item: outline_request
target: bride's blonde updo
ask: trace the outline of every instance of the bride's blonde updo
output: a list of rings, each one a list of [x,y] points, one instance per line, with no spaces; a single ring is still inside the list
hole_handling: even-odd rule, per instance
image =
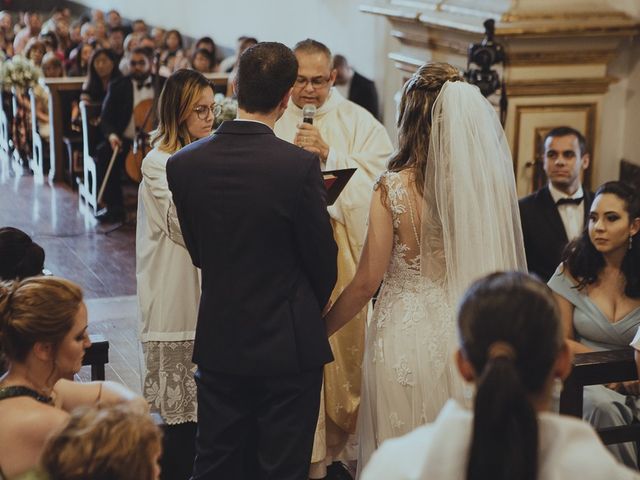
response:
[[[433,105],[443,86],[447,82],[465,81],[459,70],[448,63],[431,62],[420,67],[404,85],[397,119],[398,135],[398,147],[395,153],[389,161],[389,170],[398,171],[410,167],[415,169],[415,179],[418,192],[422,195],[426,165],[429,149],[429,140],[432,122],[431,114]]]

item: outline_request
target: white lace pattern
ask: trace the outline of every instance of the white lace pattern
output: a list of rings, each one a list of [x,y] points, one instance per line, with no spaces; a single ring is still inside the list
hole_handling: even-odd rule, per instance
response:
[[[172,425],[197,421],[197,403],[196,386],[194,376],[197,367],[191,362],[193,351],[194,341],[163,342],[151,341],[142,343],[145,361],[145,371],[143,387],[143,395],[150,405],[152,412],[159,413],[168,425]]]

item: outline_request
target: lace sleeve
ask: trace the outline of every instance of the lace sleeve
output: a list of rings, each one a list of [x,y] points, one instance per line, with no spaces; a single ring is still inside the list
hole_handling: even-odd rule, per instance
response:
[[[381,199],[384,205],[392,214],[394,228],[399,228],[400,216],[407,211],[404,202],[406,195],[406,191],[400,177],[398,172],[387,171],[380,175],[374,186],[374,191],[381,187],[382,191]]]

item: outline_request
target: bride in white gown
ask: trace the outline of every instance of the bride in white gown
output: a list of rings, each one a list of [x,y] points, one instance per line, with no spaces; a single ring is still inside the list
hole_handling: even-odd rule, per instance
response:
[[[504,133],[493,108],[476,87],[464,82],[457,69],[447,64],[431,63],[421,67],[404,86],[398,120],[398,148],[375,187],[371,203],[367,236],[355,277],[327,314],[327,330],[332,334],[359,312],[383,282],[367,332],[363,369],[362,397],[358,420],[359,472],[365,466],[374,450],[387,438],[403,435],[417,426],[434,420],[448,398],[463,399],[463,382],[452,362],[456,344],[455,307],[464,290],[478,277],[497,270],[525,270],[526,266],[511,156]]]

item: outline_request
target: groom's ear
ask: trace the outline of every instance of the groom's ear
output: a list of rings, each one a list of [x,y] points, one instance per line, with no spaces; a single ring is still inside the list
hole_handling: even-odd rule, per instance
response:
[[[455,359],[458,370],[465,381],[470,382],[474,382],[475,378],[475,373],[473,367],[470,362],[466,359],[464,355],[460,349],[458,349],[455,354]]]

